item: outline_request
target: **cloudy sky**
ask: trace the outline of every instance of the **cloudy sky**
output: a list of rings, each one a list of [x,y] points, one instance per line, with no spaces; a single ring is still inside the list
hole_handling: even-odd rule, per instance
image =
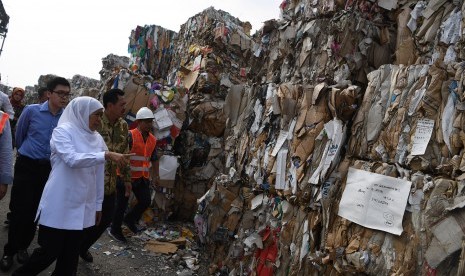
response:
[[[128,56],[127,52],[128,38],[132,29],[139,25],[158,25],[178,32],[181,24],[185,23],[188,18],[211,6],[226,11],[243,21],[250,21],[254,30],[260,29],[263,21],[279,17],[279,5],[283,0],[172,0],[166,1],[156,0],[135,0],[125,1],[103,0],[81,0],[77,1],[49,0],[1,0],[10,19],[7,36],[0,58],[0,71],[3,84],[22,87],[36,84],[40,75],[51,73],[69,78],[77,74],[99,79],[99,72],[102,66],[101,59],[111,53],[118,55]]]

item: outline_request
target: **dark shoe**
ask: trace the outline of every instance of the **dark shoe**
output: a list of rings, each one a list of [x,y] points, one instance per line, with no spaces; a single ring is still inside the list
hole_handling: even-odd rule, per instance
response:
[[[54,270],[51,275],[52,276],[59,276]],[[77,271],[75,271],[70,275],[75,276],[77,275]],[[14,276],[14,275],[15,274],[11,275]]]
[[[5,271],[3,272],[9,271],[13,264],[13,256],[4,255],[1,260],[0,263],[0,270]]]
[[[135,234],[136,234],[145,230],[146,228],[140,226],[126,219],[124,221],[124,225],[126,225],[129,229],[130,230]]]
[[[116,240],[121,242],[126,243],[127,241],[125,237],[124,236],[120,230],[120,232],[114,231],[110,228],[108,228],[107,231],[110,236],[111,237]]]
[[[129,229],[131,231],[135,234],[136,234],[140,231],[134,222],[132,222],[126,219],[124,219],[124,223]]]
[[[88,251],[84,252],[86,253],[80,253],[80,257],[85,261],[88,262],[93,262],[93,258],[92,254]]]
[[[22,264],[26,263],[29,259],[29,255],[27,249],[25,250],[19,250],[16,255],[16,260],[17,258],[18,263]]]

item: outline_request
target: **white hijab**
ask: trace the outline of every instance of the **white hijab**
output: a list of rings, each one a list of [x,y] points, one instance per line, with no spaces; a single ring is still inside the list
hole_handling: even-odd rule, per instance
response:
[[[91,131],[89,127],[89,116],[94,112],[98,110],[103,108],[103,105],[97,100],[91,97],[85,96],[81,97],[78,97],[74,99],[67,105],[62,114],[58,122],[58,128],[64,124],[68,124],[72,127],[73,131],[75,131],[82,135],[86,142],[90,145],[100,142],[100,140],[97,136],[101,135],[96,131]]]

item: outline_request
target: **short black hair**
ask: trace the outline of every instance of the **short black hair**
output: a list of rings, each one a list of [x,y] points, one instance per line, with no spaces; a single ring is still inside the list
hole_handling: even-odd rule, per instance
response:
[[[107,91],[103,94],[103,104],[104,108],[106,108],[108,103],[116,104],[118,102],[119,98],[118,96],[124,96],[124,91],[123,91],[120,89],[115,88]]]
[[[38,93],[38,97],[41,98],[45,93],[45,92],[49,91],[47,89],[47,87],[40,87],[37,92]]]
[[[70,84],[68,80],[62,77],[55,77],[48,82],[46,87],[48,91],[52,92],[53,91],[54,91],[57,85],[61,85],[65,86],[70,87]]]

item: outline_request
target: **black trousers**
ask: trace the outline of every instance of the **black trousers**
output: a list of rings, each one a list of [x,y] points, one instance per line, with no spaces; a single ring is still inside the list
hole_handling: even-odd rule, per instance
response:
[[[23,250],[27,249],[34,238],[36,227],[35,217],[42,193],[49,176],[51,169],[50,161],[35,160],[18,154],[15,165],[14,174],[14,178],[9,207],[11,212],[7,243],[4,247],[4,255],[12,256],[16,254],[18,250]]]
[[[75,275],[77,269],[79,254],[79,247],[83,236],[84,230],[68,230],[58,229],[40,225],[39,227],[38,242],[40,247],[34,250],[34,251],[27,263],[13,272],[12,276],[30,276],[38,274],[52,264],[56,260],[55,270],[51,275],[62,276],[71,276]]]
[[[149,207],[151,202],[149,184],[150,186],[149,180],[145,178],[139,178],[132,181],[132,190],[137,200],[137,204],[131,209],[127,212],[125,219],[126,220],[132,223],[137,223],[140,218],[145,210]],[[122,223],[124,216],[128,203],[129,197],[125,197],[125,188],[123,182],[117,182],[117,187],[116,208],[112,223],[112,230],[116,232],[122,231],[121,230]]]
[[[85,253],[100,237],[106,229],[111,223],[115,207],[115,199],[116,195],[114,193],[110,195],[105,195],[102,205],[102,215],[101,219],[100,224],[86,229],[84,230],[84,234],[80,248],[80,253]]]

